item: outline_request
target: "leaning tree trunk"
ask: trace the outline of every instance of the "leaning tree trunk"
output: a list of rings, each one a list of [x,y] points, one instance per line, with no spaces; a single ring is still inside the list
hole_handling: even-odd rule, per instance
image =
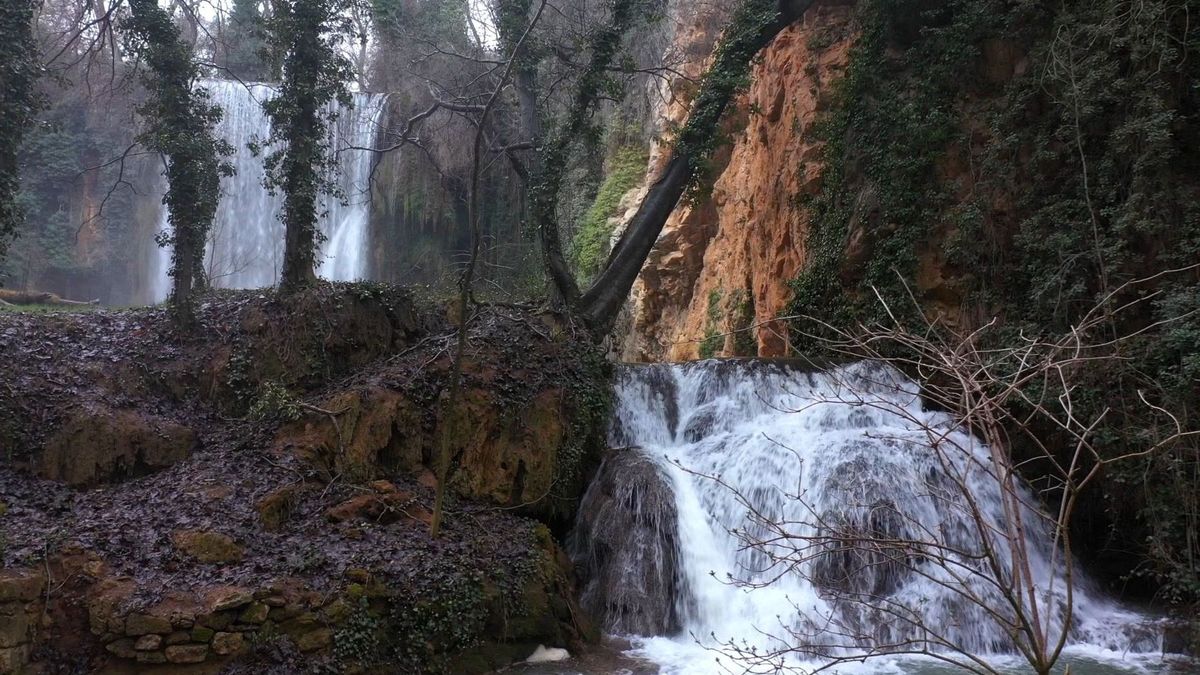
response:
[[[717,47],[714,60],[702,79],[700,92],[693,103],[689,119],[676,140],[671,157],[609,257],[608,263],[586,292],[580,293],[566,265],[553,213],[562,181],[550,167],[552,161],[561,161],[577,129],[575,116],[584,119],[595,103],[597,92],[586,91],[595,83],[588,78],[602,75],[613,55],[594,47],[592,64],[579,83],[572,112],[562,132],[551,142],[545,154],[547,170],[535,189],[535,216],[548,268],[559,294],[598,334],[609,332],[664,224],[709,157],[718,137],[721,117],[746,80],[754,57],[790,24],[799,19],[815,0],[744,0],[736,10]]]

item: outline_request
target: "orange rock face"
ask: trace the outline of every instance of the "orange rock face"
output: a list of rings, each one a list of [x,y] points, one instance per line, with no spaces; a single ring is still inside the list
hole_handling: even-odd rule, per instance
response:
[[[811,133],[819,115],[830,105],[835,84],[845,70],[852,42],[851,9],[843,3],[827,2],[814,6],[803,21],[788,28],[773,41],[753,69],[751,85],[730,115],[735,131],[732,144],[717,159],[718,174],[712,185],[711,197],[698,204],[681,203],[666,226],[639,279],[631,300],[632,325],[622,348],[626,360],[688,360],[707,354],[779,356],[787,352],[786,328],[777,318],[790,299],[789,283],[804,263],[809,214],[800,205],[801,197],[819,190],[821,146]]]

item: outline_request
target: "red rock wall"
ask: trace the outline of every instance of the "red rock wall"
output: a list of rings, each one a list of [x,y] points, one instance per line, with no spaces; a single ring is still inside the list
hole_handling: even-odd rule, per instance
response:
[[[638,281],[630,305],[631,323],[622,346],[622,356],[629,361],[697,359],[706,333],[717,355],[783,355],[787,347],[786,327],[775,320],[791,298],[787,282],[795,277],[804,260],[809,217],[798,199],[819,189],[821,144],[811,134],[819,115],[830,105],[834,86],[845,69],[853,40],[850,24],[853,3],[826,0],[811,8],[804,20],[781,32],[752,70],[752,84],[729,117],[733,143],[719,156],[710,198],[698,204],[682,204],[668,222]],[[664,114],[671,119],[682,118],[682,106],[670,106]],[[721,334],[754,325],[743,337]]]

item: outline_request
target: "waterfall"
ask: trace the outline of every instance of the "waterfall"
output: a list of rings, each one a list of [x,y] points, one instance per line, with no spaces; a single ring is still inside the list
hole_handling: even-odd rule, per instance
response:
[[[586,496],[569,547],[584,580],[583,603],[613,633],[633,634],[635,654],[658,663],[666,673],[740,672],[732,653],[778,654],[771,664],[818,665],[877,646],[948,653],[945,644],[1001,661],[1016,650],[997,620],[1012,617],[983,558],[983,527],[1004,533],[1005,511],[986,447],[942,413],[924,409],[915,383],[884,364],[859,363],[811,373],[784,362],[740,360],[622,367],[618,378],[610,454]],[[1158,652],[1159,636],[1153,622],[1108,600],[1076,569],[1068,654],[1122,660],[1129,652]],[[1066,595],[1062,560],[1027,488],[1021,487],[1029,564],[1047,624],[1063,626]],[[1013,552],[1002,536],[988,537],[1003,570]],[[878,670],[880,661],[859,664],[870,672],[922,672],[918,667]],[[664,491],[673,504],[661,512]],[[754,672],[775,672],[762,662]],[[879,545],[885,538],[905,546]]]
[[[263,185],[264,169],[263,156],[254,156],[246,146],[253,141],[265,141],[270,133],[270,122],[261,104],[277,95],[274,86],[213,79],[198,84],[210,93],[211,101],[223,110],[223,117],[215,133],[233,146],[235,152],[229,159],[237,174],[222,179],[222,193],[206,250],[206,268],[213,286],[225,288],[255,288],[275,285],[282,269],[284,227],[279,217],[282,206],[282,194],[271,195]],[[322,246],[318,274],[326,279],[347,281],[365,278],[368,253],[369,182],[374,152],[344,149],[350,147],[374,148],[386,108],[386,93],[353,93],[351,109],[343,109],[330,131],[330,148],[338,154],[336,181],[347,201],[323,199],[319,227],[327,239]],[[153,261],[155,283],[153,298],[159,302],[169,295],[169,250],[159,248]],[[160,229],[169,229],[165,207],[160,215]],[[338,104],[329,103],[331,111]]]

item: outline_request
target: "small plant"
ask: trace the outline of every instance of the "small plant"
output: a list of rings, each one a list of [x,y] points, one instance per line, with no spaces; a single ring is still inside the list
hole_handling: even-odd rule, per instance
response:
[[[377,663],[382,656],[381,621],[372,613],[366,598],[360,598],[358,604],[343,624],[334,634],[334,658],[337,663],[343,665],[356,664],[367,666]]]
[[[294,421],[300,418],[303,414],[304,409],[300,400],[286,387],[274,381],[268,381],[262,386],[258,397],[251,407],[249,413],[252,418],[262,420]]]

